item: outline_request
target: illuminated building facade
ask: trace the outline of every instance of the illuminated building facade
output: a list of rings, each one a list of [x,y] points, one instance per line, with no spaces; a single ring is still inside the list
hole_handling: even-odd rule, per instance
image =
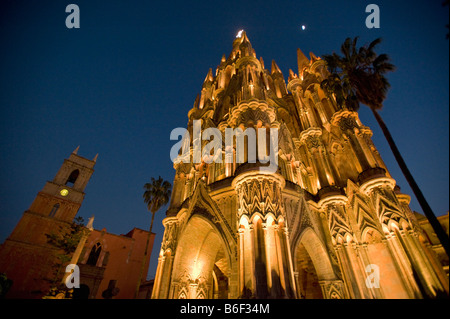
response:
[[[92,160],[79,156],[77,147],[64,162],[52,181],[48,181],[43,188],[37,195],[30,207],[25,212],[13,231],[0,248],[0,271],[6,274],[8,278],[13,280],[13,284],[6,297],[12,298],[39,298],[48,291],[55,276],[55,248],[48,244],[46,234],[51,234],[67,227],[74,219],[85,197],[84,191],[94,171],[97,156]]]
[[[13,283],[5,298],[17,298],[36,299],[44,296],[63,279],[64,267],[59,275],[55,274],[55,266],[57,249],[48,243],[46,234],[57,233],[61,230],[67,229],[76,216],[81,206],[85,196],[85,189],[94,171],[97,156],[92,160],[79,156],[77,147],[63,163],[53,180],[47,182],[43,188],[37,195],[29,209],[24,212],[22,217],[11,234],[0,247],[0,273],[4,273]],[[147,243],[148,231],[134,228],[125,235],[117,235],[109,233],[105,229],[99,230],[91,229],[83,245],[79,243],[80,250],[74,261],[79,267],[83,298],[107,298],[130,299],[135,298],[136,290],[144,257],[145,247]],[[148,254],[145,259],[142,282],[147,274],[155,234],[152,232],[148,245]]]
[[[194,140],[193,120],[202,120],[202,129],[218,128],[223,134],[226,128],[276,128],[278,132],[278,172],[271,174],[263,172],[259,163],[237,163],[235,153],[231,153],[232,159],[221,163],[197,163],[174,162],[175,174],[170,205],[163,223],[165,229],[151,298],[426,298],[448,292],[448,278],[434,251],[427,246],[421,228],[409,206],[410,197],[400,192],[371,139],[372,131],[361,123],[358,114],[340,105],[320,88],[320,83],[328,74],[325,62],[311,53],[309,59],[298,49],[298,73],[290,70],[287,84],[277,64],[273,60],[270,71],[266,69],[262,58],[258,59],[245,32],[241,32],[233,43],[231,55],[223,56],[214,76],[210,69],[192,109],[188,113],[188,129]],[[199,141],[191,140],[191,146]],[[202,140],[202,146],[210,141]]]

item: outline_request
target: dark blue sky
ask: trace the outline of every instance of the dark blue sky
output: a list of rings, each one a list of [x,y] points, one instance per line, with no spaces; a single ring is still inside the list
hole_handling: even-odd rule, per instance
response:
[[[95,171],[86,189],[86,198],[78,214],[86,219],[95,213],[94,227],[118,234],[126,233],[134,227],[149,229],[150,216],[142,199],[143,184],[160,175],[171,182],[175,173],[168,153],[174,142],[169,140],[170,130],[187,125],[187,113],[192,106],[209,68],[216,69],[222,55],[230,53],[232,42],[240,29],[245,29],[258,57],[262,56],[267,68],[274,58],[287,79],[289,68],[297,70],[296,49],[301,48],[307,55],[311,50],[318,56],[337,51],[346,37],[360,36],[360,45],[382,36],[383,41],[376,52],[389,54],[398,70],[388,76],[392,87],[381,113],[413,174],[435,213],[440,216],[449,210],[449,43],[447,39],[448,7],[442,7],[442,0],[404,1],[195,1],[76,1],[2,1],[0,8],[0,124],[1,169],[0,182],[0,242],[4,241],[47,180],[52,180],[64,160],[80,144],[79,155],[89,158],[99,155]],[[374,131],[374,141],[392,174],[404,192],[412,195],[370,111],[363,105],[360,112],[361,121]],[[163,209],[155,219],[154,230],[157,234],[148,278],[153,278],[163,231],[161,221],[165,215]],[[381,29],[367,29],[365,7],[371,3],[379,4],[381,14]],[[65,7],[71,3],[77,4],[81,12],[81,29],[67,29]],[[411,208],[420,212],[420,207],[413,196]],[[299,27],[306,24],[305,32]]]

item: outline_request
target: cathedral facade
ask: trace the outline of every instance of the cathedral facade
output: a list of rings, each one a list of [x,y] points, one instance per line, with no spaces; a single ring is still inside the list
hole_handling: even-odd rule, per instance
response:
[[[210,69],[192,109],[188,113],[188,130],[191,134],[190,145],[209,142],[204,140],[196,141],[192,131],[194,120],[201,120],[202,129],[215,128],[225,135],[225,128],[276,128],[278,133],[278,170],[272,174],[261,170],[261,163],[241,162],[236,161],[236,149],[222,151],[226,161],[192,163],[188,161],[176,160],[173,165],[176,171],[169,208],[163,222],[165,229],[160,251],[152,298],[332,298],[425,298],[448,292],[448,277],[435,253],[428,247],[416,218],[409,206],[410,196],[401,193],[371,139],[372,131],[360,121],[358,114],[339,104],[319,87],[328,74],[325,62],[311,52],[309,59],[298,49],[298,73],[290,70],[287,84],[277,64],[273,60],[270,71],[266,69],[262,58],[258,59],[245,32],[241,32],[234,41],[231,53],[227,58],[224,54],[214,76]]]

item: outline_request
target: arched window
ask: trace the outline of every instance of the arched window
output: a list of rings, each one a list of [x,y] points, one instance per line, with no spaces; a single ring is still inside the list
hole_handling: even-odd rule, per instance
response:
[[[58,203],[56,203],[53,207],[50,213],[49,212],[49,217],[54,217],[59,208],[60,208],[60,204]]]
[[[92,248],[90,253],[86,264],[94,266],[96,266],[98,260],[100,255],[101,249],[101,245],[98,241]]]
[[[79,175],[79,170],[77,169],[73,171],[72,172],[67,180],[65,185],[71,186],[72,187],[75,183]]]

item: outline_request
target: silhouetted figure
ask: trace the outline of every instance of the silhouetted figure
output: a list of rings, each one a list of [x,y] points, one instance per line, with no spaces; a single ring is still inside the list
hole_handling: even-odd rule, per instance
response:
[[[88,286],[84,284],[82,284],[81,283],[80,288],[77,288],[73,289],[73,294],[72,292],[73,299],[88,299],[89,297],[90,290]]]

